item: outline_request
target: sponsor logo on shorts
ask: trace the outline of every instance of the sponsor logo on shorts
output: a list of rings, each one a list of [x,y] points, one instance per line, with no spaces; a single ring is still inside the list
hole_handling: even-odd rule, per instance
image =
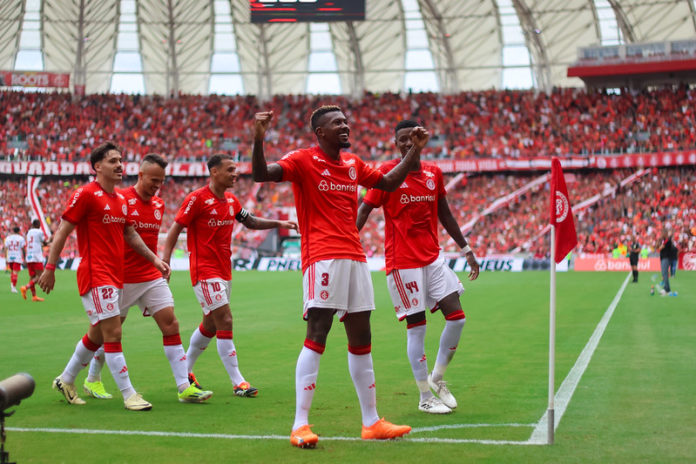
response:
[[[215,299],[218,301],[221,301],[222,297],[220,294],[216,294],[218,295],[215,295]]]
[[[113,311],[114,309],[114,305],[112,303],[108,303],[106,307],[108,311]]]
[[[328,299],[329,295],[328,291],[325,290],[320,293],[320,295],[321,299],[326,300]]]
[[[413,298],[412,301],[413,306],[417,306],[419,304],[419,300],[417,298]]]

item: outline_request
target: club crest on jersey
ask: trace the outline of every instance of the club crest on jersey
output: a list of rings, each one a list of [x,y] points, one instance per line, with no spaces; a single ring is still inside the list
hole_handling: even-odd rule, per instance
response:
[[[127,215],[127,207],[124,203],[122,206],[122,213],[125,215]]]
[[[357,176],[357,174],[356,170],[354,166],[351,166],[349,169],[348,174],[351,179],[351,180],[355,180]]]
[[[430,190],[434,190],[435,188],[435,184],[433,180],[431,179],[427,179],[426,184],[426,185]]]
[[[236,215],[234,213],[234,208],[235,207],[231,206],[229,208],[229,214],[232,216]]]
[[[154,212],[154,217],[158,220],[160,220],[162,216],[161,215],[160,211],[157,208]]]

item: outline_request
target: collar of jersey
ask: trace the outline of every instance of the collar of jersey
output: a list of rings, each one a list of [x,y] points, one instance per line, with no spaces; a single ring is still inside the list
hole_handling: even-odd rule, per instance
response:
[[[328,156],[322,149],[319,145],[315,145],[315,153],[316,153],[322,157],[326,162],[337,165],[342,165],[344,164],[342,156],[342,155],[339,151],[339,159],[335,160]]]
[[[211,193],[213,198],[220,202],[226,202],[227,200],[226,194],[223,198],[216,197],[218,196],[211,190],[209,183],[208,185],[207,183],[206,187],[210,192]]]

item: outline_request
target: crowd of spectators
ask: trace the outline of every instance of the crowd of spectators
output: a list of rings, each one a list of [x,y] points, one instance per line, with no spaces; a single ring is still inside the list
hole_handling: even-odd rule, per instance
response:
[[[93,146],[106,139],[113,139],[125,147],[127,160],[137,160],[150,151],[162,153],[170,159],[205,160],[213,153],[224,151],[248,158],[251,148],[250,128],[254,113],[262,109],[274,109],[275,120],[267,135],[266,151],[269,159],[277,159],[291,147],[310,145],[314,142],[308,121],[312,110],[322,104],[339,104],[351,121],[353,150],[365,159],[381,160],[392,156],[393,126],[398,119],[416,119],[425,125],[435,137],[425,156],[453,158],[487,157],[508,158],[669,151],[692,149],[696,147],[695,107],[696,89],[671,88],[635,93],[608,94],[580,89],[556,89],[549,94],[532,91],[474,91],[447,95],[432,93],[410,94],[367,94],[358,99],[339,96],[277,96],[263,103],[252,96],[201,96],[183,95],[175,98],[107,94],[78,97],[65,93],[29,93],[0,91],[0,157],[5,159],[84,160]]]
[[[612,192],[575,215],[579,242],[576,253],[608,253],[620,244],[628,244],[637,239],[643,246],[653,250],[664,228],[674,231],[674,242],[681,251],[696,251],[696,170],[689,168],[654,168],[631,184],[621,188],[620,182],[636,172],[632,169],[582,171],[566,173],[571,205],[576,205],[598,194]],[[548,235],[543,232],[548,223],[549,192],[548,182],[542,182],[491,213],[482,215],[483,211],[497,199],[524,186],[539,177],[541,173],[481,174],[454,180],[448,192],[450,209],[461,227],[475,218],[467,238],[479,256],[513,253],[522,253],[539,258],[548,257]],[[294,218],[293,198],[290,185],[286,183],[255,184],[249,176],[242,176],[233,190],[244,206],[255,215],[270,218]],[[0,237],[5,237],[15,225],[25,234],[33,215],[26,202],[26,182],[14,179],[0,180],[3,194],[0,198]],[[42,180],[38,188],[38,195],[50,227],[55,231],[70,192],[84,183],[85,179]],[[205,184],[205,178],[189,179],[168,178],[160,193],[167,204],[161,231],[164,235],[173,222],[176,212],[187,193]],[[379,208],[372,213],[360,235],[368,257],[384,254],[384,218]],[[237,256],[248,256],[265,241],[268,231],[254,231],[238,226],[233,240]],[[444,252],[457,252],[457,247],[441,227],[440,242]],[[76,257],[77,251],[74,234],[69,239],[63,257]],[[177,246],[185,252],[185,241],[181,240]],[[135,179],[130,177],[123,185],[133,183]],[[447,176],[446,183],[453,180],[453,176]]]

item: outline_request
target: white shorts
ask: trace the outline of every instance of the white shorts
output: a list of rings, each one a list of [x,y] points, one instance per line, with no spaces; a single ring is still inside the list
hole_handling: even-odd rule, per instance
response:
[[[208,315],[212,311],[229,303],[230,290],[231,282],[216,278],[197,282],[194,286],[194,292],[201,306],[204,315]]]
[[[120,315],[120,305],[119,305],[121,290],[114,286],[102,286],[91,288],[88,292],[81,296],[82,302],[90,322],[92,326],[96,325],[99,321],[115,317]]]
[[[130,307],[137,304],[144,316],[151,316],[163,308],[174,306],[173,296],[167,282],[162,277],[151,281],[136,283],[125,283],[123,289],[120,304],[121,316],[125,318],[127,315]]]
[[[394,270],[387,276],[387,285],[395,310],[398,320],[404,320],[406,316],[419,313],[429,309],[433,312],[438,309],[437,303],[445,297],[456,292],[460,295],[465,291],[462,284],[453,270],[446,265],[443,257],[439,257],[432,263],[421,268]]]
[[[336,310],[341,321],[348,313],[374,310],[374,292],[370,273],[367,263],[346,259],[330,259],[315,262],[306,269],[303,275],[303,317],[306,321],[309,308],[324,308]]]

